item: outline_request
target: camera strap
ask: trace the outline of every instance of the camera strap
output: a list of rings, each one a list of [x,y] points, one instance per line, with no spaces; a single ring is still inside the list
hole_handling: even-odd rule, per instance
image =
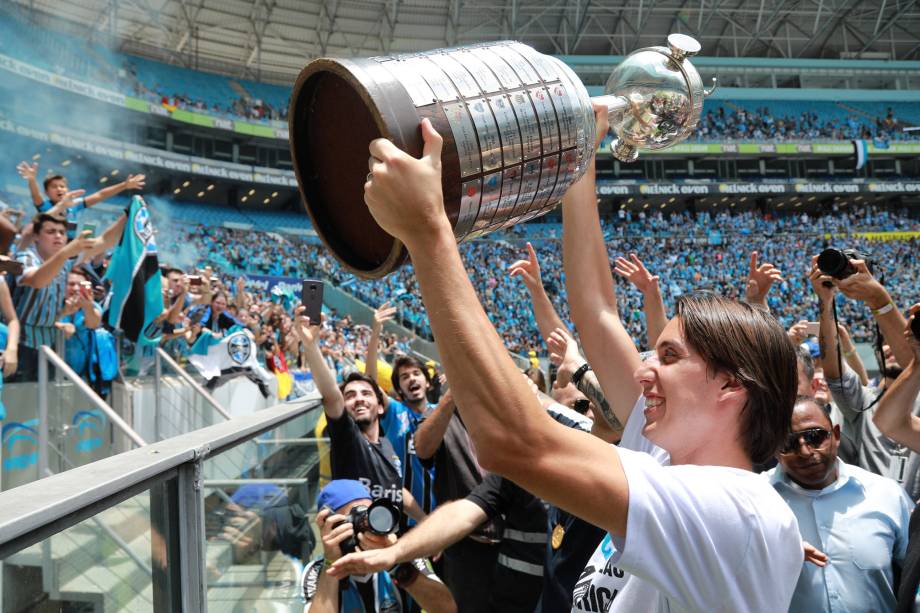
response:
[[[884,381],[884,362],[883,339],[877,320],[874,320],[875,336],[873,351],[882,380]],[[837,333],[835,337],[837,350],[838,371],[840,374],[841,386],[843,379],[843,363],[840,339],[838,317],[835,296],[832,300],[832,309],[834,320],[834,329]],[[877,396],[866,406],[860,409],[856,409],[856,413],[862,413],[871,409],[880,401],[887,388],[883,387]]]

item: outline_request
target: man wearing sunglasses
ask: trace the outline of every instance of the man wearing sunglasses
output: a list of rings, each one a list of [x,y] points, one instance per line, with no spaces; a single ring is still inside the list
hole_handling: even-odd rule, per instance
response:
[[[772,484],[796,515],[802,538],[826,554],[827,561],[803,564],[789,611],[815,612],[840,610],[842,606],[851,611],[891,611],[895,604],[895,566],[900,568],[906,552],[909,516],[913,505],[903,489],[894,481],[841,461],[837,458],[840,430],[812,398],[800,397],[796,402],[791,423],[791,431],[778,455],[779,466],[767,473]]]

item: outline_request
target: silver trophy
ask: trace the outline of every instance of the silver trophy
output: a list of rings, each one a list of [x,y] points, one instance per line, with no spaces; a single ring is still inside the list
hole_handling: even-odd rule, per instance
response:
[[[667,47],[649,47],[630,54],[611,74],[603,95],[592,99],[569,66],[518,42],[488,43],[422,53],[360,59],[317,59],[304,68],[295,84],[289,115],[292,155],[298,183],[317,232],[342,263],[359,277],[372,278],[386,275],[408,259],[404,246],[377,226],[363,202],[369,141],[383,136],[414,156],[422,154],[419,122],[427,117],[443,137],[442,180],[445,207],[459,242],[538,217],[556,206],[569,186],[583,175],[595,152],[595,123],[592,103],[606,105],[615,137],[611,150],[620,161],[634,161],[640,151],[660,149],[684,140],[697,126],[706,94],[701,78],[687,58],[700,51],[699,43],[686,35],[671,34]]]

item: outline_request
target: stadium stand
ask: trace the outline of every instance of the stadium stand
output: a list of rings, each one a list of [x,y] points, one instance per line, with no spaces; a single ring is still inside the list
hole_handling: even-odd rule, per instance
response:
[[[213,115],[258,121],[286,119],[290,89],[282,86],[243,79],[235,79],[111,51],[102,45],[70,37],[62,37],[47,29],[35,26],[14,7],[6,7],[0,30],[0,52],[54,72],[82,79],[173,108],[196,110]],[[898,116],[888,117],[893,103],[863,101],[843,103],[813,101],[805,103],[800,101],[706,100],[702,124],[693,137],[700,141],[720,141],[750,138],[775,140],[818,139],[847,140],[857,138],[873,138],[905,140],[920,137],[917,132],[903,132],[902,128],[920,122],[920,104],[898,104]],[[748,115],[738,115],[742,109]]]

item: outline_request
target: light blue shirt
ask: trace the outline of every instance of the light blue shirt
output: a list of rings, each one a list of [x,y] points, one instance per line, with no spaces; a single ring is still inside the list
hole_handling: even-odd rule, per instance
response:
[[[803,539],[827,554],[829,563],[823,568],[805,561],[795,590],[789,612],[814,612],[892,611],[895,606],[893,564],[903,564],[907,546],[909,516],[914,506],[902,487],[892,480],[838,460],[838,479],[823,490],[806,490],[791,480],[780,465],[767,473],[770,482],[795,513]]]

